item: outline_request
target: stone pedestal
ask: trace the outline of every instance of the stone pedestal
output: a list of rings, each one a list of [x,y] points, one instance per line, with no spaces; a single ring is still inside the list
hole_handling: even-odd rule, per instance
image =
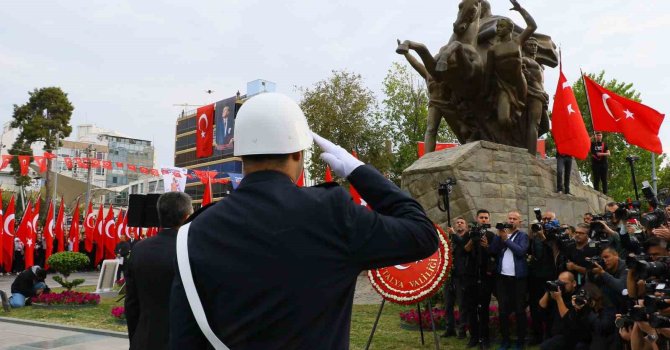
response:
[[[509,210],[517,209],[521,211],[524,227],[534,220],[533,208],[555,211],[561,223],[572,225],[582,222],[583,213],[600,213],[611,199],[583,184],[574,163],[571,178],[571,195],[556,194],[556,161],[543,161],[531,156],[525,149],[502,145],[486,141],[479,141],[454,148],[427,154],[404,171],[402,177],[402,187],[410,193],[424,208],[431,219],[441,225],[447,222],[447,214],[438,209],[438,184],[450,178],[456,179],[457,183],[450,195],[452,221],[456,216],[464,216],[467,222],[473,222],[477,209],[488,209],[492,214],[491,223],[503,222]]]

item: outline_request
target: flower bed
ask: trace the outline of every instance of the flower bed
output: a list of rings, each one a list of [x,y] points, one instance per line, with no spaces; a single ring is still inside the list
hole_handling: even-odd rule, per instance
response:
[[[94,306],[100,304],[100,296],[96,294],[71,291],[66,291],[59,293],[44,293],[32,299],[33,305],[40,306]]]
[[[126,322],[126,318],[125,309],[123,306],[116,306],[118,307],[113,307],[111,310],[111,314],[115,319],[116,321],[120,323],[124,323]]]

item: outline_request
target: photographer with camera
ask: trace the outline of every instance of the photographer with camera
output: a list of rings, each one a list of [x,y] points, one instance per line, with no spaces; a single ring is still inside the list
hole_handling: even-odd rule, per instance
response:
[[[464,278],[465,288],[464,300],[470,334],[470,338],[466,348],[472,348],[479,345],[482,349],[490,348],[489,323],[489,308],[493,286],[493,280],[496,269],[496,255],[489,252],[489,245],[494,239],[495,235],[490,230],[490,214],[488,210],[480,209],[477,213],[477,221],[467,234],[467,242],[465,246],[466,256],[466,262]]]
[[[528,285],[529,303],[532,323],[531,324],[531,338],[530,345],[534,345],[542,343],[547,336],[544,331],[549,331],[550,327],[549,319],[546,310],[540,307],[538,303],[545,293],[544,283],[548,280],[553,280],[557,278],[559,273],[565,270],[564,265],[564,259],[557,245],[557,234],[561,228],[555,217],[555,213],[548,211],[542,214],[538,207],[536,210],[536,216],[540,222],[532,224],[529,236],[529,253],[528,260],[529,272]]]
[[[529,244],[528,235],[519,229],[522,221],[520,212],[515,210],[508,213],[507,223],[499,223],[495,226],[498,232],[490,246],[490,252],[498,255],[497,274],[498,272],[497,294],[499,305],[500,328],[502,339],[500,349],[509,349],[511,344],[508,318],[511,312],[515,312],[517,329],[517,341],[515,349],[523,349],[526,334],[527,320],[525,309],[526,286],[528,271],[526,256]]]
[[[466,221],[463,217],[457,217],[454,221],[454,226],[447,229],[452,244],[453,242],[453,253],[454,265],[450,276],[444,286],[444,291],[446,319],[446,330],[442,337],[449,337],[457,335],[460,340],[466,338],[465,331],[465,327],[467,323],[467,312],[463,301],[464,285],[464,276],[466,260],[466,253],[464,249],[468,227]],[[457,324],[455,323],[454,308],[455,303],[459,307],[460,317]]]
[[[579,223],[575,229],[574,240],[576,244],[574,256],[566,264],[567,270],[572,272],[576,277],[578,286],[582,286],[585,281],[587,270],[586,266],[590,264],[585,260],[588,257],[598,256],[600,253],[595,243],[590,244],[588,235],[590,227],[591,226],[585,223]]]
[[[592,259],[590,262],[590,270],[587,274],[587,282],[592,282],[603,291],[605,304],[605,307],[613,307],[619,313],[623,313],[626,308],[626,301],[622,294],[623,290],[626,289],[626,285],[627,271],[625,262],[621,260],[617,251],[611,247],[605,247],[600,254],[600,259]]]
[[[541,350],[566,349],[586,349],[590,339],[587,323],[588,318],[586,316],[589,309],[586,305],[586,299],[583,293],[577,294],[577,285],[574,276],[571,272],[566,271],[561,273],[556,281],[546,281],[543,285],[545,291],[538,304],[543,310],[547,310],[552,320],[551,324],[550,333],[551,337],[541,344]]]

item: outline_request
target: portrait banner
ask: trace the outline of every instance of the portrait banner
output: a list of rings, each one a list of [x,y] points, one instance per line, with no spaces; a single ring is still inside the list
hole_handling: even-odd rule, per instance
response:
[[[174,167],[161,167],[161,169],[164,187],[164,192],[185,192],[186,180],[187,169]]]
[[[215,140],[216,150],[221,152],[224,155],[232,154],[233,150],[235,117],[236,97],[232,97],[218,102],[215,105]]]

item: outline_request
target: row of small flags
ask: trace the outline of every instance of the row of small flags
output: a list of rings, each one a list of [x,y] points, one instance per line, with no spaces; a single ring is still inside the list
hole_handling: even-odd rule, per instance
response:
[[[23,244],[25,267],[34,266],[34,250],[37,239],[40,205],[39,197],[33,204],[30,200],[16,229],[15,228],[16,223],[15,210],[15,197],[12,195],[6,211],[2,212],[2,204],[0,200],[0,222],[2,222],[2,229],[0,233],[0,262],[5,272],[11,272],[16,239]],[[85,244],[86,251],[92,252],[93,244],[96,243],[95,265],[99,264],[104,259],[115,259],[115,248],[121,236],[126,236],[129,240],[139,238],[143,228],[127,227],[127,212],[120,212],[116,218],[111,204],[105,216],[103,206],[99,206],[97,217],[93,211],[93,205],[89,203],[84,222]],[[45,260],[46,262],[54,250],[58,252],[65,251],[66,240],[72,243],[72,251],[78,252],[80,240],[79,201],[74,209],[72,220],[69,230],[66,235],[65,228],[64,202],[61,198],[59,209],[55,212],[54,204],[50,202],[46,221],[42,231],[45,247]],[[150,227],[145,232],[148,238],[158,233],[159,227]]]

